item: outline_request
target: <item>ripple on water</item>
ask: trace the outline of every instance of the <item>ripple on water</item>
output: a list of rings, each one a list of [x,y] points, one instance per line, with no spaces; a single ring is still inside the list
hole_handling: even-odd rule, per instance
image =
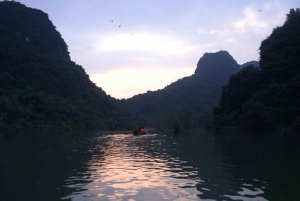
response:
[[[265,194],[267,183],[262,177],[256,177],[252,178],[249,169],[238,168],[239,163],[233,163],[233,159],[216,146],[209,136],[206,140],[202,138],[201,144],[199,144],[188,137],[173,140],[172,136],[162,135],[149,135],[137,136],[117,134],[113,135],[105,135],[93,138],[91,145],[87,151],[92,157],[85,163],[86,171],[78,171],[74,170],[72,175],[65,181],[66,187],[71,189],[72,194],[61,199],[70,199],[74,201],[89,200],[202,200],[206,201],[223,200],[266,201]],[[73,152],[76,158],[78,152]],[[182,155],[185,152],[190,155]]]
[[[198,176],[196,167],[189,165],[187,161],[181,161],[179,157],[175,157],[169,154],[174,152],[174,147],[176,144],[167,145],[162,143],[161,139],[157,139],[157,135],[149,135],[136,137],[131,135],[104,135],[106,136],[96,138],[98,145],[88,151],[95,153],[89,163],[88,171],[89,177],[84,177],[79,173],[75,176],[69,177],[66,181],[68,187],[80,190],[71,195],[62,199],[83,200],[103,200],[166,200],[199,200],[199,195],[201,192],[197,190],[196,185],[200,179]],[[82,184],[78,184],[81,180]]]

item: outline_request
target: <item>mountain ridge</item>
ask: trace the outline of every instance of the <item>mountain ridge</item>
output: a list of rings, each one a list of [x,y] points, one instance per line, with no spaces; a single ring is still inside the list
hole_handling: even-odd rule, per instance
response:
[[[197,113],[201,113],[207,109],[211,109],[218,104],[222,88],[228,81],[230,76],[242,69],[242,65],[239,65],[227,51],[222,50],[214,53],[206,53],[199,59],[194,75],[184,77],[176,81],[171,83],[162,89],[155,91],[148,91],[147,93],[136,95],[131,98],[121,100],[122,104],[134,111],[139,111],[141,116],[147,116],[148,119],[160,119],[160,121],[170,114],[178,113],[183,110],[189,110],[196,114]],[[146,117],[143,121],[147,122]]]

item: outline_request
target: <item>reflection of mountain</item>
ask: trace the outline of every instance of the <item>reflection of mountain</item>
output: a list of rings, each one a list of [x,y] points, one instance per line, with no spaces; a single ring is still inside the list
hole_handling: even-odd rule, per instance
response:
[[[202,182],[199,182],[196,187],[202,194],[198,196],[204,200],[220,200],[221,197],[223,201],[227,199],[223,198],[227,193],[234,188],[232,185],[232,176],[227,170],[227,168],[222,166],[221,155],[216,151],[215,146],[215,139],[213,134],[205,131],[201,131],[201,133],[195,133],[188,136],[180,136],[175,138],[176,142],[178,145],[178,154],[181,159],[189,161],[194,166],[198,168],[198,174]]]
[[[76,138],[61,138],[49,140],[46,138],[38,137],[40,133],[35,136],[30,137],[16,136],[6,139],[0,138],[0,188],[1,200],[6,201],[25,200],[23,201],[59,200],[70,193],[74,192],[77,188],[70,188],[65,186],[66,182],[65,180],[77,174],[77,172],[87,172],[87,167],[84,163],[90,160],[91,154],[87,152],[88,148],[90,144],[84,143],[88,141]]]
[[[233,134],[229,133],[225,134],[221,133],[216,135],[215,142],[216,152],[219,153],[221,159],[221,163],[226,172],[230,174],[237,188],[229,194],[227,194],[231,199],[236,200],[240,199],[241,196],[246,197],[257,198],[254,200],[300,200],[299,189],[298,190],[300,178],[299,172],[300,168],[300,161],[299,159],[300,151],[298,147],[299,141],[292,136],[274,135],[270,135],[267,133],[260,133],[260,135],[248,135],[240,133]]]

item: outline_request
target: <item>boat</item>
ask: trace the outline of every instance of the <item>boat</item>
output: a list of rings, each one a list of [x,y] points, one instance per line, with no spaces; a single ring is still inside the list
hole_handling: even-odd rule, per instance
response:
[[[147,128],[143,127],[141,127],[141,128],[133,130],[133,134],[136,135],[140,135],[148,133],[148,132]]]

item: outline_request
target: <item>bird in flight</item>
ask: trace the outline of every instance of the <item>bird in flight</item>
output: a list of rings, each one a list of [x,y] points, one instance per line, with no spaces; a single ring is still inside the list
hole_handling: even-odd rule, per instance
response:
[[[110,21],[113,22],[113,20]]]
[[[263,10],[258,10],[260,12]]]
[[[121,27],[121,25],[118,26]]]

